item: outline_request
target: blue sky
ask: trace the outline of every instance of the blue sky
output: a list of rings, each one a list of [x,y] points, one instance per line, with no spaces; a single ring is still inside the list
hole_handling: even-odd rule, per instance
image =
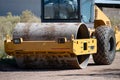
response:
[[[40,10],[41,12],[40,7],[40,0],[0,0],[0,16],[2,16],[6,15],[7,12],[11,12],[15,15],[19,15],[23,12],[21,11],[28,10],[32,11],[35,15],[40,16]]]

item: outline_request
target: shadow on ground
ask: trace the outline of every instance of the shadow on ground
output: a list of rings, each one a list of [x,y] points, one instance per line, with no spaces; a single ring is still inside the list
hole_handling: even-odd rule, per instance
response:
[[[34,69],[22,68],[18,67],[16,63],[15,59],[0,59],[0,71],[5,72],[9,72],[22,71],[54,71],[58,70],[56,71],[61,70],[72,70],[70,69]],[[98,66],[93,63],[91,63],[87,66]]]
[[[3,72],[18,72],[22,71],[22,72],[26,71],[28,72],[31,71],[29,72],[33,71],[37,71],[35,72],[42,71],[58,71],[62,69],[22,69],[18,67],[14,59],[1,59],[0,62],[0,71]],[[57,75],[58,76],[62,76],[60,77],[65,76],[87,76],[100,77],[115,78],[120,78],[120,69],[102,69],[104,70],[92,71],[96,73],[91,73],[91,72],[87,74],[85,73],[72,74],[70,73],[71,74]],[[95,63],[91,63],[87,66],[99,66],[94,64]],[[66,70],[65,68],[64,70]],[[68,68],[67,70],[69,70]]]
[[[72,70],[70,69],[30,69],[26,68],[22,69],[24,68],[19,68],[16,63],[15,59],[1,59],[0,62],[0,71],[3,72],[12,72],[25,71],[54,71],[67,70]],[[98,74],[74,74],[64,75],[60,75],[63,76],[95,76],[99,75],[100,76],[113,75],[119,75],[120,78],[120,69],[106,69],[102,71],[101,72],[108,72],[110,73]],[[89,63],[88,66],[99,66],[93,63]],[[100,72],[101,71],[94,71],[96,72]],[[113,73],[116,72],[118,73]]]
[[[54,71],[67,70],[72,70],[70,69],[63,69],[65,68],[61,69],[41,69],[33,68],[35,69],[27,68],[21,68],[17,66],[15,59],[1,59],[0,62],[0,71],[5,72],[12,72],[25,71]]]
[[[90,76],[97,77],[101,77],[114,78],[120,78],[120,69],[103,69],[105,70],[101,70],[94,72],[96,73],[87,74],[83,73],[85,74],[77,73],[79,74],[73,74],[61,75],[57,75],[60,76]]]

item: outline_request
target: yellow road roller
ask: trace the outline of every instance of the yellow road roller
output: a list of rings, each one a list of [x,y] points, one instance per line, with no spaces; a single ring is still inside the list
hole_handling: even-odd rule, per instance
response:
[[[18,23],[14,29],[13,32],[13,37],[11,38],[7,35],[5,42],[5,50],[7,54],[13,56],[15,59],[17,63],[20,68],[33,68],[46,69],[50,68],[54,69],[58,68],[63,69],[69,68],[71,69],[86,68],[88,64],[88,62],[90,55],[93,55],[93,58],[96,64],[107,65],[111,64],[113,61],[115,57],[116,43],[120,42],[119,40],[116,40],[115,32],[116,31],[112,29],[110,19],[95,5],[94,0],[41,0],[40,5],[41,3],[41,13],[40,11],[41,17],[41,23]]]

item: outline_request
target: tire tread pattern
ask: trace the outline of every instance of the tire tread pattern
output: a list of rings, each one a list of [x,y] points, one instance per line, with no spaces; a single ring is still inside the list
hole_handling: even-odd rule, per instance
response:
[[[115,53],[116,43],[115,45],[116,41],[115,43],[116,39],[115,41],[115,35],[113,29],[109,27],[103,26],[99,27],[98,27],[95,32],[95,36],[97,39],[97,43],[98,47],[97,45],[98,50],[97,48],[97,53],[93,55],[93,59],[96,64],[103,65],[108,65],[112,63],[115,57]],[[114,42],[113,48],[112,51],[110,51],[108,50],[108,46],[107,42],[109,42],[109,37],[112,37]]]

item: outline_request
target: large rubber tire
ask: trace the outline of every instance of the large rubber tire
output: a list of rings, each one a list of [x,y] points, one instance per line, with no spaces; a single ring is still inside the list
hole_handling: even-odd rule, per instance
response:
[[[111,64],[114,60],[115,56],[116,44],[115,34],[113,29],[109,27],[103,26],[99,27],[98,27],[95,32],[95,36],[97,40],[97,53],[93,55],[94,62],[97,64],[102,65],[107,65]]]

